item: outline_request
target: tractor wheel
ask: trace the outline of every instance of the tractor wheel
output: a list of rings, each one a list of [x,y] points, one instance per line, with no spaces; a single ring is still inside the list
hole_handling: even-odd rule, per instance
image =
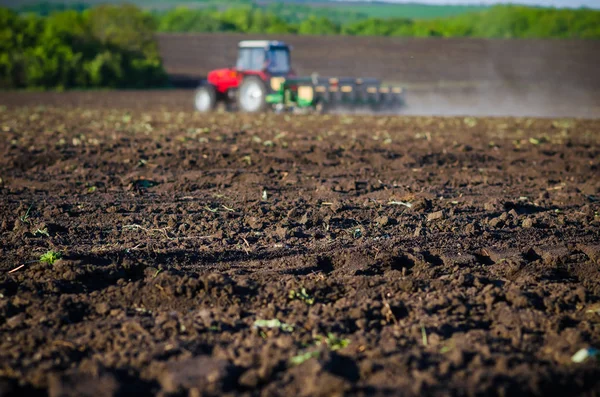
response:
[[[199,87],[196,91],[194,101],[194,105],[196,110],[200,112],[208,112],[214,110],[216,106],[216,91],[213,85],[208,84],[204,84]]]
[[[257,76],[247,76],[239,86],[237,99],[238,109],[243,112],[251,113],[264,111],[267,106],[266,98],[267,92],[267,88],[265,82]]]

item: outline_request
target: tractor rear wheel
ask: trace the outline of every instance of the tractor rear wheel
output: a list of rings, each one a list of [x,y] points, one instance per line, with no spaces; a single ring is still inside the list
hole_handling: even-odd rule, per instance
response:
[[[199,87],[196,91],[194,102],[195,109],[200,112],[208,112],[214,110],[216,106],[216,92],[215,87],[209,84],[204,84]]]
[[[267,88],[265,82],[257,76],[247,76],[239,86],[237,98],[237,102],[239,110],[249,113],[260,112],[265,110],[267,106],[266,98],[267,92]]]

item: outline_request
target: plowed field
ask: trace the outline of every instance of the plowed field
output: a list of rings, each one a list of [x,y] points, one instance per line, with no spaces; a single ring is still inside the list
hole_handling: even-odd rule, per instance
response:
[[[576,364],[571,357],[582,348],[600,347],[600,121],[567,119],[248,115],[226,113],[206,115],[182,112],[160,93],[132,96],[126,93],[3,94],[0,127],[0,395],[102,396],[109,395],[403,395],[471,396],[480,395],[599,395],[600,362],[593,357]]]

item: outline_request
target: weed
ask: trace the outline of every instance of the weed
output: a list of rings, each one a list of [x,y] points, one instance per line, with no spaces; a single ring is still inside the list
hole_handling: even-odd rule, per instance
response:
[[[58,260],[62,257],[61,253],[53,251],[49,251],[44,254],[40,256],[39,261],[42,262],[52,265]]]
[[[312,297],[309,295],[304,287],[302,287],[299,291],[295,290],[290,290],[288,294],[288,299],[293,300],[297,299],[302,301],[308,305],[313,305],[315,301],[314,297]]]

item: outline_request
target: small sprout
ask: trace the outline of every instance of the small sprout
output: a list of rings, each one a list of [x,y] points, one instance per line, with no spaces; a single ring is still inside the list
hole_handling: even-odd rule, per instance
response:
[[[333,333],[328,333],[327,337],[319,336],[315,338],[316,344],[314,345],[319,346],[325,344],[329,350],[334,351],[347,347],[350,343],[349,339],[344,339],[336,337]],[[308,360],[319,356],[319,350],[314,350],[302,353],[295,356],[290,359],[290,363],[294,365],[298,365]]]
[[[311,297],[307,292],[305,288],[301,288],[300,291],[292,290],[290,290],[288,294],[288,298],[291,300],[297,299],[302,301],[306,303],[308,305],[313,305],[315,301],[314,297]]]
[[[25,214],[26,215],[24,215],[18,218],[20,219],[22,223],[29,223],[29,214],[31,209],[33,205],[34,204],[30,205]]]
[[[353,232],[353,237],[356,239],[362,237],[362,230],[360,228],[356,228]]]
[[[262,193],[262,200],[265,201],[269,198],[268,197],[267,191],[265,188]]]
[[[318,357],[319,355],[319,351],[310,351],[308,352],[302,353],[293,357],[290,359],[290,363],[294,365],[299,365],[312,358]]]
[[[44,236],[48,237],[50,236],[48,231],[47,228],[41,229],[40,230],[39,228],[35,230],[33,234],[35,235],[33,236]]]
[[[335,351],[346,347],[350,344],[350,340],[344,338],[344,339],[336,337],[333,333],[328,333],[327,337],[318,337],[317,339],[319,343],[319,344],[324,343],[328,346],[330,350]]]
[[[539,139],[531,137],[530,139],[529,137],[529,142],[534,145],[539,145],[541,143]]]
[[[162,270],[163,269],[156,269],[158,270],[154,273],[153,278],[156,278]]]
[[[234,212],[236,211],[232,208],[228,207],[224,205],[221,206],[226,210],[230,212]]]
[[[452,350],[451,347],[447,346],[443,346],[440,350],[440,353],[443,354],[447,353]]]
[[[96,186],[92,186],[88,187],[87,191],[88,193],[92,193],[96,192],[97,188]]]
[[[214,213],[218,212],[218,208],[214,208],[214,209],[211,208],[207,205],[205,205],[204,208],[210,212]]]
[[[49,251],[44,254],[40,256],[39,261],[42,262],[52,265],[63,256],[58,252],[53,251]]]
[[[425,347],[429,346],[428,345],[428,339],[426,330],[424,326],[422,325],[421,324],[421,328],[422,342]]]
[[[596,357],[596,358],[600,357],[600,351],[597,349],[590,347],[586,348],[582,348],[576,353],[572,356],[571,360],[576,363],[582,363],[587,360],[587,359]]]
[[[253,164],[252,163],[252,160],[250,155],[247,155],[243,157],[242,156],[241,161],[245,162],[249,165]]]
[[[284,323],[277,319],[272,319],[270,320],[256,320],[254,323],[254,328],[261,328],[280,329],[285,332],[291,332],[295,329],[292,325],[285,323]]]
[[[273,141],[269,140],[268,140],[264,142],[263,141],[263,145],[267,147],[273,147],[274,145]]]

